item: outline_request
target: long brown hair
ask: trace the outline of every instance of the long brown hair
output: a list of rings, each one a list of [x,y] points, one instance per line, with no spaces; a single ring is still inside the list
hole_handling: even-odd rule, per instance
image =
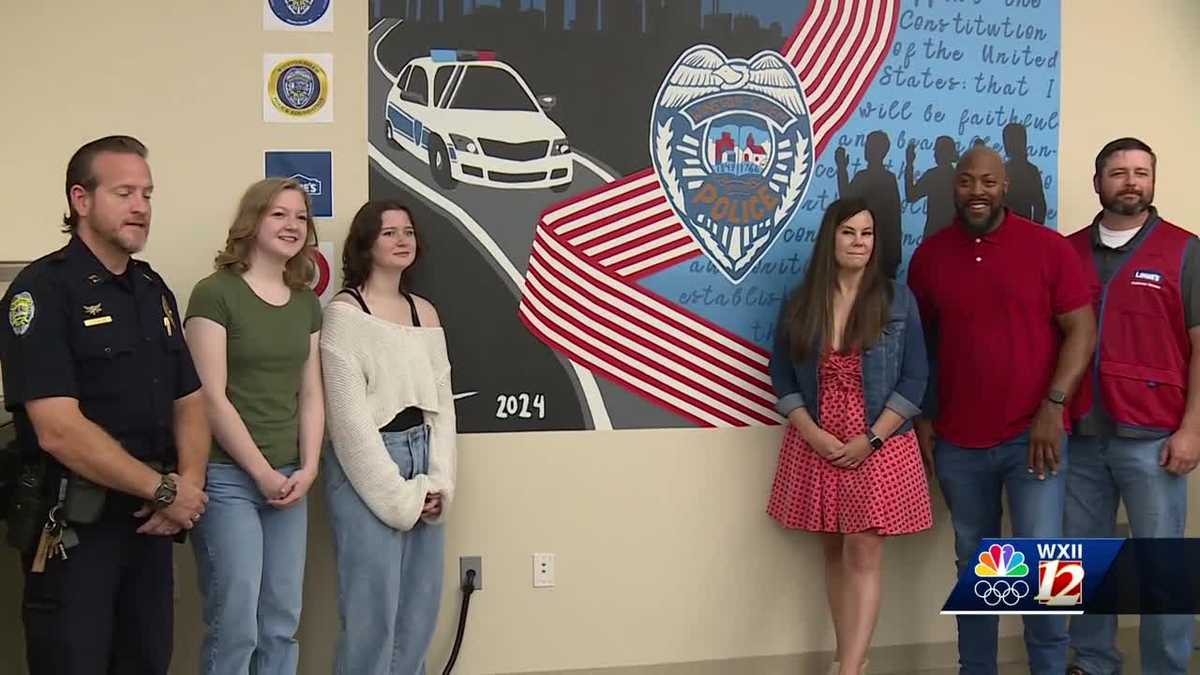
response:
[[[294,256],[286,262],[283,276],[285,284],[290,288],[299,289],[306,287],[316,274],[310,250],[318,242],[308,193],[294,180],[282,178],[269,178],[255,183],[249,187],[241,198],[236,215],[228,233],[225,247],[217,256],[214,262],[216,269],[228,269],[238,274],[244,274],[249,268],[249,258],[260,223],[277,197],[286,190],[295,190],[303,197],[306,213],[306,225],[305,246]]]
[[[825,211],[803,282],[790,296],[779,330],[786,330],[793,359],[800,362],[819,354],[835,341],[833,333],[833,300],[839,268],[836,259],[836,237],[838,228],[848,219],[862,212],[872,213],[864,200],[853,198],[835,200]],[[877,341],[887,320],[893,289],[882,268],[877,235],[874,246],[840,340],[842,352],[867,348]]]
[[[343,285],[349,288],[360,288],[367,280],[373,268],[372,249],[382,230],[382,217],[386,211],[399,211],[404,213],[413,225],[415,245],[413,261],[401,277],[401,291],[407,290],[406,278],[421,258],[424,245],[410,209],[403,202],[396,200],[373,200],[365,203],[353,217],[343,248],[342,259]]]

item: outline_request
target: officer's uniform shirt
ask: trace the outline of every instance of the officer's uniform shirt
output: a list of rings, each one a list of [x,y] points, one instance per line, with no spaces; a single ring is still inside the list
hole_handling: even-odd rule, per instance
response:
[[[116,276],[106,269],[77,235],[66,246],[34,262],[20,272],[0,302],[0,350],[6,407],[13,412],[19,440],[24,448],[37,448],[36,436],[24,411],[25,402],[48,397],[77,398],[83,415],[113,436],[131,455],[142,460],[174,460],[173,402],[199,389],[200,383],[182,333],[176,300],[160,276],[144,261],[130,260],[124,274]]]

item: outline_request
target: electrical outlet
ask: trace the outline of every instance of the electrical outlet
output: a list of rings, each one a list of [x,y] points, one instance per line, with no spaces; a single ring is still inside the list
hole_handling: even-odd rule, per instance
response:
[[[556,556],[552,553],[535,553],[532,555],[533,571],[533,586],[537,588],[555,587],[555,562]]]
[[[468,583],[467,575],[468,571],[474,571],[473,586],[476,591],[482,590],[482,560],[481,556],[464,556],[460,558],[460,587],[467,585]]]

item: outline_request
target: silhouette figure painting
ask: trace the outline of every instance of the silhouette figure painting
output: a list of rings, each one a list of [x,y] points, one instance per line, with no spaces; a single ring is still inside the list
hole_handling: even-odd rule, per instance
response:
[[[849,178],[849,157],[844,147],[838,147],[835,153],[839,194],[840,198],[857,197],[866,201],[875,219],[875,242],[882,256],[883,268],[890,278],[895,278],[902,256],[901,205],[897,177],[885,167],[884,162],[890,146],[890,139],[883,130],[875,130],[867,136],[864,151],[866,167],[855,175],[852,182]]]
[[[953,195],[955,165],[958,159],[958,153],[954,139],[948,136],[941,136],[936,139],[934,146],[934,157],[936,165],[921,175],[920,179],[915,179],[916,143],[910,143],[906,149],[905,178],[905,195],[908,203],[915,203],[922,198],[926,199],[926,220],[923,232],[924,239],[951,224],[955,214]]]
[[[1044,224],[1047,210],[1042,178],[1039,169],[1027,159],[1027,132],[1025,126],[1015,122],[1007,125],[1003,131],[1003,143],[1008,159],[1006,167],[1010,183],[1006,204],[1012,211],[1035,222]]]

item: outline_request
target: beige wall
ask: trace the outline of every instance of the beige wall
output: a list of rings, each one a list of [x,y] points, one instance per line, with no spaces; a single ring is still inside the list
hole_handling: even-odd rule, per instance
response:
[[[474,597],[468,637],[456,672],[465,674],[690,661],[829,649],[832,634],[825,616],[818,548],[812,538],[782,532],[763,515],[779,430],[681,431],[463,436],[459,498],[448,534],[446,578],[456,579],[459,554],[482,554],[486,589]],[[0,10],[0,62],[7,64],[0,120],[0,178],[6,209],[0,259],[32,258],[59,244],[63,167],[71,151],[85,140],[113,132],[134,133],[148,144],[157,186],[152,240],[146,254],[185,301],[190,287],[207,272],[241,190],[261,175],[264,148],[331,149],[335,152],[337,220],[322,224],[323,238],[342,239],[350,213],[366,198],[366,1],[338,0],[334,34],[290,34],[261,32],[260,4],[251,0],[4,2]],[[1159,151],[1158,205],[1179,224],[1200,228],[1193,158],[1199,156],[1200,62],[1191,48],[1200,25],[1200,5],[1192,0],[1106,1],[1063,0],[1061,221],[1067,231],[1086,223],[1097,208],[1089,181],[1094,154],[1102,143],[1121,134],[1140,135]],[[938,507],[936,531],[889,543],[884,604],[876,642],[883,645],[952,640],[953,622],[936,614],[952,579],[951,539],[945,507]],[[260,120],[261,53],[328,50],[335,55],[336,124],[302,126],[266,125]],[[318,499],[312,514],[301,670],[327,673],[336,626],[331,545],[323,507]],[[180,549],[177,673],[192,672],[201,626],[190,551]],[[17,654],[19,575],[6,550],[0,593],[0,653]],[[558,586],[548,590],[531,589],[529,555],[536,550],[558,553]],[[458,595],[449,587],[431,657],[439,673],[452,640]]]

